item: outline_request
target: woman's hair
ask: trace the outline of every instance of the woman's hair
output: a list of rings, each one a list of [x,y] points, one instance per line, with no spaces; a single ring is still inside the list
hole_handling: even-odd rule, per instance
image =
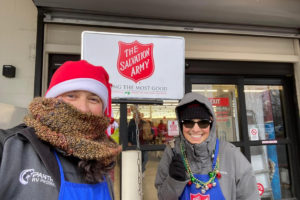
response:
[[[90,160],[82,160],[78,162],[78,168],[79,168],[83,175],[82,175],[85,182],[86,182],[89,184],[93,184],[98,183],[103,181],[104,176],[108,174],[108,173],[115,165],[115,161],[111,162],[110,164],[105,166],[105,165],[100,162],[102,161]]]

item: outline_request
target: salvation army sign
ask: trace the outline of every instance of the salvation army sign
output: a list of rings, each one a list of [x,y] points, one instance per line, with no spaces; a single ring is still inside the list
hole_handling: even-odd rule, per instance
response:
[[[184,94],[185,57],[184,53],[185,43],[184,38],[180,37],[149,35],[126,34],[114,33],[94,32],[84,31],[82,34],[82,43],[81,58],[95,65],[104,67],[110,76],[110,83],[112,83],[112,98],[116,99],[120,98],[125,99],[181,99]]]
[[[136,83],[141,80],[145,79],[149,77],[153,74],[154,70],[153,51],[153,43],[147,44],[142,44],[137,41],[135,41],[132,43],[125,43],[120,41],[118,44],[119,44],[119,53],[117,65],[117,68],[120,74],[125,77],[132,80]]]
[[[192,194],[190,194],[190,199],[193,200],[210,200],[210,195],[203,195],[199,193],[195,194],[190,193]]]

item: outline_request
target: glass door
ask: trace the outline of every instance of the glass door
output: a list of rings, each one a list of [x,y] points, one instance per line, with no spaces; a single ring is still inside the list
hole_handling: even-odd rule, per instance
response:
[[[217,120],[217,135],[219,139],[231,142],[239,148],[251,162],[256,177],[258,189],[260,193],[261,199],[269,200],[290,199],[294,199],[296,191],[295,189],[295,177],[298,173],[294,166],[296,162],[291,156],[296,154],[290,151],[298,144],[288,138],[297,138],[294,134],[299,134],[290,130],[294,130],[292,121],[293,119],[293,109],[291,106],[290,91],[288,85],[291,85],[283,78],[252,78],[240,76],[225,77],[223,76],[195,76],[189,75],[187,81],[186,92],[192,91],[200,93],[209,98],[213,106]]]
[[[239,130],[238,118],[237,105],[237,89],[236,85],[208,84],[192,84],[192,91],[199,93],[207,97],[211,101],[216,116],[217,126],[217,137],[220,139],[232,142],[240,141]]]
[[[251,151],[251,161],[260,189],[262,199],[283,199],[292,197],[291,191],[290,170],[287,152],[287,145],[276,145],[279,138],[284,140],[286,135],[283,114],[283,89],[282,85],[245,85],[244,88],[249,139],[252,141],[259,140],[263,140],[261,144],[271,144],[267,145],[251,146],[250,153]]]
[[[245,85],[244,89],[245,95],[247,116],[248,128],[248,133],[251,140],[269,140],[281,138],[285,138],[285,129],[282,110],[283,110],[282,100],[283,88],[281,85]]]

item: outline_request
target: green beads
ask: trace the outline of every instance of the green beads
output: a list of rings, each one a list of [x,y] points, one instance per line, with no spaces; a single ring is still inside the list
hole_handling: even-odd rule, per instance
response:
[[[214,181],[216,177],[217,175],[218,177],[219,167],[219,156],[217,157],[217,161],[215,165],[216,166],[212,166],[212,171],[208,173],[208,175],[210,178],[208,181],[204,182],[196,178],[193,174],[186,156],[186,152],[185,151],[182,143],[180,143],[180,146],[181,154],[184,166],[188,174],[189,174],[190,180],[188,183],[188,185],[195,184],[195,186],[197,189],[201,189],[201,193],[204,194],[205,194],[207,190],[211,189],[212,187],[216,186],[216,182]]]
[[[210,178],[214,177],[215,173],[214,171],[210,172],[208,174]]]

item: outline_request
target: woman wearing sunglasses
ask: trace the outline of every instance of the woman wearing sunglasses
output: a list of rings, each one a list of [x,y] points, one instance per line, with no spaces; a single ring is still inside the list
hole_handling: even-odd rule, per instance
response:
[[[161,200],[173,200],[178,199],[183,200],[187,199],[216,200],[234,200],[238,199],[243,200],[254,200],[259,199],[259,196],[256,184],[256,180],[251,165],[241,152],[233,145],[225,141],[218,140],[216,136],[216,118],[210,101],[205,97],[196,93],[188,93],[183,98],[175,109],[180,128],[180,136],[175,139],[174,145],[168,145],[165,150],[159,165],[156,177],[155,186],[158,191],[158,198]]]

